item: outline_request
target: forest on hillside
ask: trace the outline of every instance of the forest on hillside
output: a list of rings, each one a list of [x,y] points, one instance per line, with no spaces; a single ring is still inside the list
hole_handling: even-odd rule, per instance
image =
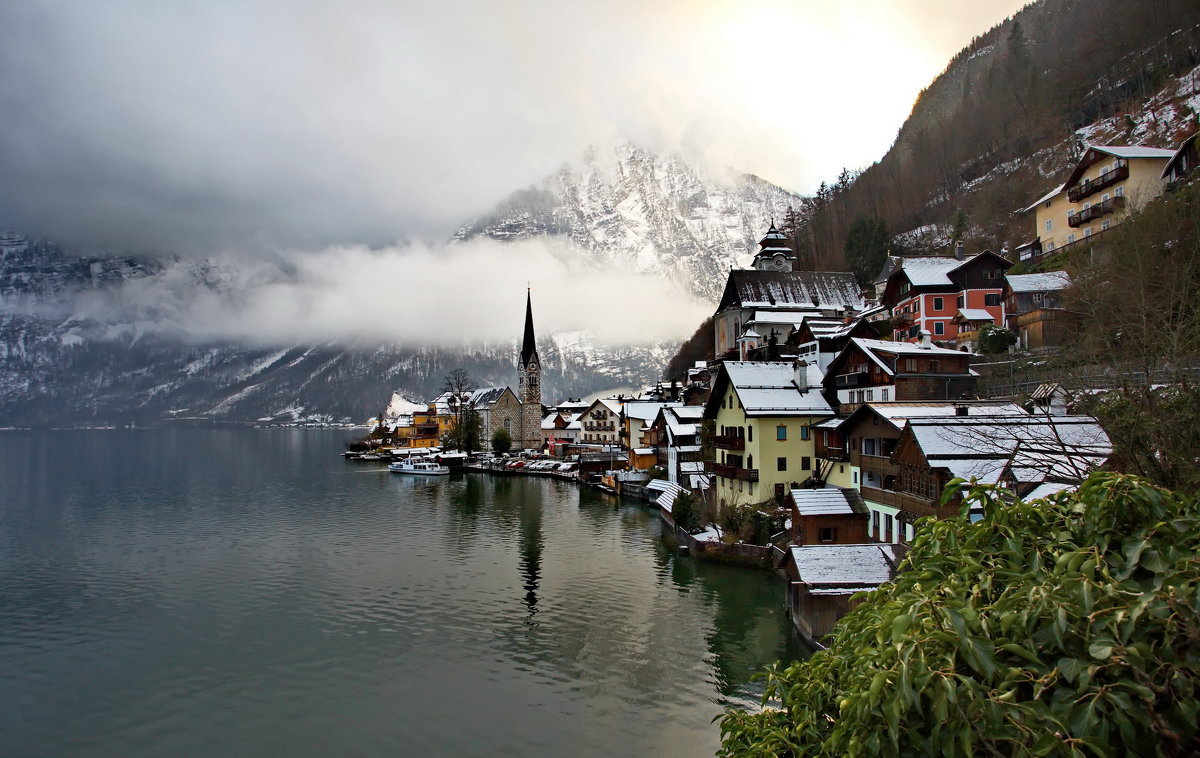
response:
[[[843,270],[846,241],[855,222],[885,228],[896,252],[938,252],[955,239],[965,239],[970,250],[1014,248],[1033,233],[1028,221],[1016,212],[1061,181],[1086,140],[1171,147],[1198,128],[1197,114],[1173,102],[1154,101],[1165,89],[1200,65],[1200,4],[1192,0],[1040,0],[972,41],[920,95],[888,154],[862,171],[845,170],[833,183],[824,184],[783,220],[785,228],[805,268]],[[1103,120],[1103,128],[1078,132]]]

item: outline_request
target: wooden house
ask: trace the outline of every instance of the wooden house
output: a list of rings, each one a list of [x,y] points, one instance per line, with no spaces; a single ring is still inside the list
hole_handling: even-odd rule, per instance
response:
[[[997,254],[987,251],[966,257],[959,246],[954,257],[914,257],[898,259],[897,266],[888,277],[881,302],[892,309],[893,338],[897,341],[917,341],[924,330],[935,342],[952,341],[957,338],[956,316],[965,309],[987,310],[995,323],[1004,323],[1004,309],[1002,297],[1004,273],[1013,264]]]
[[[843,351],[831,361],[823,379],[827,397],[837,402],[840,415],[847,415],[861,403],[872,402],[948,400],[970,398],[975,393],[977,378],[970,368],[968,353],[934,346],[926,334],[919,344],[852,338]]]
[[[894,578],[906,551],[905,546],[888,544],[820,544],[790,547],[782,568],[788,582],[785,599],[788,616],[799,633],[809,643],[819,647],[821,639],[831,631],[838,620],[861,603],[863,598],[854,599],[855,594],[870,592]]]

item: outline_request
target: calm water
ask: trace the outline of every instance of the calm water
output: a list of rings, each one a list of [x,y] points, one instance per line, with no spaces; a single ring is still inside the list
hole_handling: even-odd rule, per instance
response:
[[[720,739],[712,719],[728,703],[755,704],[760,687],[749,676],[768,661],[802,655],[782,614],[782,584],[759,572],[691,562],[664,549],[651,512],[563,482],[460,474],[438,481],[414,479],[336,457],[346,432],[181,430],[84,432],[0,432],[0,756],[410,756],[712,755]]]

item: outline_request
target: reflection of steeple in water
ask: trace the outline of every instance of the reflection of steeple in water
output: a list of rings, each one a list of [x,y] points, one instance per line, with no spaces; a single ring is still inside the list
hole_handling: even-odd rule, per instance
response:
[[[541,573],[541,560],[544,540],[542,530],[542,505],[540,498],[522,503],[520,514],[520,571],[526,593],[524,599],[528,612],[525,623],[535,627],[534,615],[538,612],[537,607]]]

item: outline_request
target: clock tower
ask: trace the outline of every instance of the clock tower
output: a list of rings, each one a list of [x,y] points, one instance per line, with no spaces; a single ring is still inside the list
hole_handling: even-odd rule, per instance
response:
[[[766,235],[759,243],[761,250],[755,255],[754,264],[754,269],[764,271],[789,272],[794,271],[797,260],[794,253],[788,246],[787,237],[772,224]]]
[[[518,372],[519,387],[518,395],[522,405],[519,435],[514,435],[514,447],[536,449],[542,448],[541,427],[542,414],[541,389],[541,365],[536,348],[536,343],[532,317],[531,294],[527,289],[527,305],[522,348],[519,361]]]

